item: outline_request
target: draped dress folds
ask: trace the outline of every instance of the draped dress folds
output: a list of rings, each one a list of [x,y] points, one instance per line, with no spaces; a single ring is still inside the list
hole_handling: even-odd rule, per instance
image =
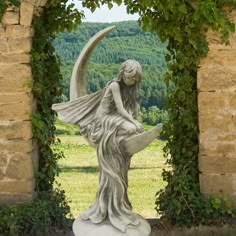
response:
[[[120,147],[120,143],[130,134],[118,133],[122,128],[122,124],[125,120],[122,116],[118,114],[116,108],[112,95],[110,96],[104,97],[104,95],[106,88],[90,95],[87,95],[69,102],[53,105],[52,109],[57,111],[60,120],[65,122],[79,125],[81,133],[89,142],[91,144],[96,147],[99,166],[99,188],[96,195],[96,202],[87,210],[81,214],[81,218],[85,220],[89,219],[95,223],[101,223],[106,220],[109,220],[113,226],[123,232],[126,231],[127,226],[135,226],[139,225],[139,220],[138,215],[132,212],[132,207],[127,195],[128,183],[128,168],[131,157],[125,154],[125,153]]]

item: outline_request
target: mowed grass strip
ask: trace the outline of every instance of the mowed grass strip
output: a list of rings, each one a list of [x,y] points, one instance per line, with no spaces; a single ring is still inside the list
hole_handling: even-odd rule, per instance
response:
[[[58,162],[61,170],[57,181],[61,184],[61,188],[64,189],[68,200],[71,201],[70,205],[73,216],[76,217],[84,210],[88,208],[95,200],[96,193],[98,186],[98,180],[99,172],[97,158],[95,149],[89,146],[81,136],[77,135],[59,135],[61,143],[57,145],[59,149],[63,151],[66,157]],[[148,218],[156,217],[155,204],[155,195],[157,191],[164,187],[164,183],[161,177],[162,170],[165,162],[162,149],[165,144],[165,142],[159,140],[155,140],[144,150],[133,156],[129,172],[129,186],[128,191],[130,200],[133,206],[133,211],[138,213]]]

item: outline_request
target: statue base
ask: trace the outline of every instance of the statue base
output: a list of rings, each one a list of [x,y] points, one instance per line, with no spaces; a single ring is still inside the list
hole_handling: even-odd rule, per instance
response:
[[[151,232],[151,228],[149,224],[143,217],[139,216],[140,220],[140,224],[137,226],[128,226],[126,232],[122,232],[112,226],[109,220],[107,220],[99,224],[96,224],[89,220],[84,220],[80,218],[78,218],[74,221],[73,226],[73,232],[75,236],[150,236]]]

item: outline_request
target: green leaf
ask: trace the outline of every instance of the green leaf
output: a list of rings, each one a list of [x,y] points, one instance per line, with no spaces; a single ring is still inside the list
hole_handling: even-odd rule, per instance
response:
[[[188,10],[187,12],[187,8],[186,5],[182,4],[183,5],[180,5],[178,9],[180,13],[187,14]]]

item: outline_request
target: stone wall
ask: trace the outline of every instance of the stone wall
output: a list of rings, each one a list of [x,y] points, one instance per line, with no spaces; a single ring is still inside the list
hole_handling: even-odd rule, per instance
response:
[[[30,114],[35,108],[35,103],[31,91],[30,86],[32,75],[30,64],[30,55],[33,32],[31,25],[34,14],[38,14],[48,0],[21,0],[21,7],[9,7],[3,16],[0,26],[0,204],[6,204],[14,202],[26,202],[31,201],[34,195],[34,174],[37,169],[37,147],[32,138]]]
[[[198,90],[199,126],[200,130],[199,135],[200,150],[199,157],[200,185],[202,193],[209,195],[219,195],[229,196],[233,201],[234,206],[236,207],[236,32],[230,36],[230,45],[226,46],[221,41],[219,35],[209,30],[208,35],[208,41],[210,44],[210,50],[207,57],[202,60],[198,75]],[[236,11],[229,14],[236,24]]]

